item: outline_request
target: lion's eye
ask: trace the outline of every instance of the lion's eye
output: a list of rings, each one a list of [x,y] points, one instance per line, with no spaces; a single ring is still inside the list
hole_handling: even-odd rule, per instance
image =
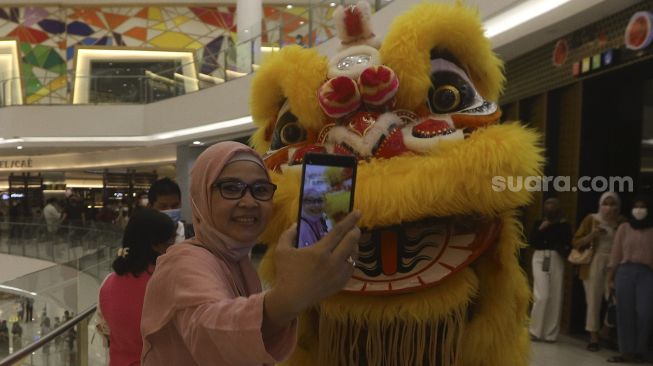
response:
[[[431,87],[428,94],[428,102],[431,112],[437,114],[451,113],[476,107],[484,102],[463,71],[453,63],[443,59],[436,59],[431,61],[432,66],[431,71]]]
[[[281,114],[276,123],[275,130],[272,137],[271,146],[272,151],[286,146],[304,141],[306,138],[306,131],[300,124],[297,118],[290,110],[287,110]]]
[[[297,143],[304,140],[306,138],[306,134],[304,129],[299,123],[295,122],[287,122],[280,130],[280,137],[281,141],[284,145],[288,145]]]
[[[432,108],[442,113],[445,112],[449,112],[454,110],[460,105],[461,101],[461,95],[459,90],[455,86],[449,85],[440,86],[432,92],[432,95],[430,100]]]

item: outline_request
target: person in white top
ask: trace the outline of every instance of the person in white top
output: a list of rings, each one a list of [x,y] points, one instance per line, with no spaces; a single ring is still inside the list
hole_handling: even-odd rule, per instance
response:
[[[180,243],[186,239],[184,223],[181,220],[181,192],[178,184],[171,179],[166,177],[155,181],[150,187],[148,194],[148,206],[164,213],[172,219],[177,227],[175,243]]]
[[[58,208],[57,199],[53,197],[46,200],[46,205],[43,210],[43,214],[46,224],[47,232],[52,235],[58,231],[59,226],[63,219],[62,214]]]

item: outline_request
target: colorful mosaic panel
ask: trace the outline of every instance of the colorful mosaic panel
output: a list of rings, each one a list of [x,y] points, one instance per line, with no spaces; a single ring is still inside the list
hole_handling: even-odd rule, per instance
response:
[[[71,82],[68,70],[72,70],[75,48],[81,46],[144,47],[175,49],[190,49],[195,51],[199,72],[213,74],[225,61],[225,56],[221,51],[233,45],[236,39],[236,7],[231,5],[206,7],[200,6],[118,6],[96,7],[68,6],[42,6],[0,7],[0,38],[17,38],[20,43],[26,102],[30,104],[43,103],[68,103]],[[295,43],[297,34],[301,34],[308,45],[308,13],[306,8],[298,7],[292,8],[265,6],[264,13],[262,44],[276,46]],[[330,19],[332,8],[314,9],[313,39],[319,43],[331,37],[332,31],[324,19]],[[226,56],[226,61],[231,65],[235,64],[236,52],[229,52]]]

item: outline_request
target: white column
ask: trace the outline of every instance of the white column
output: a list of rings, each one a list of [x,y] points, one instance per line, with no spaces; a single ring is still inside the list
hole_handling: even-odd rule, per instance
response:
[[[188,223],[192,223],[192,205],[190,201],[190,173],[193,165],[198,156],[206,149],[202,146],[194,147],[181,145],[177,147],[176,174],[176,181],[180,187],[182,202],[181,208],[182,210],[182,219]]]
[[[260,56],[261,36],[261,24],[263,16],[263,7],[262,0],[237,0],[236,19],[238,44],[237,57],[237,61],[238,69],[247,73],[251,72],[251,63],[258,63]]]
[[[263,15],[263,7],[262,0],[237,0],[236,19],[236,23],[238,31],[238,44],[255,36],[261,35],[261,23]]]

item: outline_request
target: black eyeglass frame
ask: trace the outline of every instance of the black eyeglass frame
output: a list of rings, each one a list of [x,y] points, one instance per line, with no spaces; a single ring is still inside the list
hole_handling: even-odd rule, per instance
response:
[[[277,188],[276,184],[266,181],[260,181],[249,184],[239,180],[229,179],[231,180],[216,181],[218,182],[213,183],[212,187],[217,188],[220,193],[221,197],[227,200],[235,200],[242,199],[247,191],[249,191],[251,196],[257,200],[262,201],[268,201],[273,198]],[[234,183],[239,185],[241,189],[239,196],[229,197],[225,196],[222,188],[224,184],[228,183]],[[255,192],[255,188],[262,185],[265,186],[272,186],[272,193],[270,197],[266,199],[259,198]]]

